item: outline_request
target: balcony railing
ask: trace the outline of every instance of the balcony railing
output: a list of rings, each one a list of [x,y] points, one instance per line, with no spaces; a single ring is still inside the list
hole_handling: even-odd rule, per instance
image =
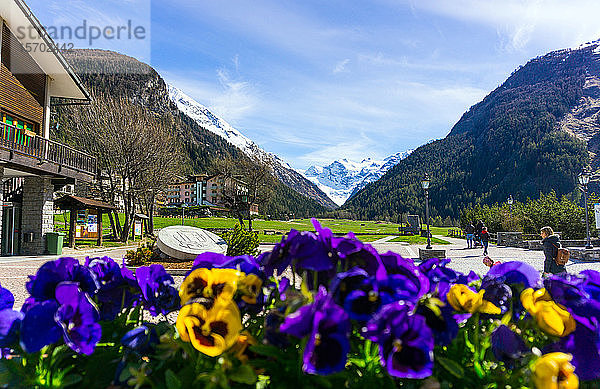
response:
[[[80,172],[95,175],[97,171],[97,161],[95,157],[67,146],[36,135],[30,135],[27,131],[5,123],[0,123],[0,147],[43,161],[47,161],[73,169]]]

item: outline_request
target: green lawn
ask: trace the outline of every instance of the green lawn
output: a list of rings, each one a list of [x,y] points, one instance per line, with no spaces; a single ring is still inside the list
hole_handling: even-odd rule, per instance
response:
[[[394,235],[398,233],[399,224],[394,223],[367,221],[357,221],[342,219],[323,219],[319,222],[325,227],[329,228],[335,233],[346,233],[352,230],[362,241],[371,242],[389,235]],[[283,235],[264,235],[264,230],[273,230],[283,234],[292,229],[313,231],[314,229],[309,219],[299,219],[291,221],[275,221],[257,220],[253,221],[253,229],[259,232],[259,238],[262,243],[276,243],[280,241]],[[185,218],[185,225],[203,228],[233,228],[238,221],[231,218],[210,217],[212,218]],[[156,230],[169,226],[181,224],[181,218],[165,217],[154,217],[154,225]],[[55,230],[67,232],[68,228],[68,215],[66,225],[64,214],[55,214]],[[416,236],[402,236],[392,240],[413,243],[424,243],[426,239]],[[105,236],[111,233],[108,215],[104,214],[103,219],[103,231]],[[437,227],[431,227],[432,234],[445,236],[449,228]],[[434,238],[433,242],[443,244],[447,242]],[[382,235],[364,235],[365,233]],[[121,213],[120,218],[124,218]]]
[[[424,237],[418,236],[413,236],[415,235],[411,236],[399,236],[389,241],[392,242],[406,242],[410,244],[426,244],[428,240]],[[431,243],[436,244],[450,244],[447,241],[434,237],[431,238]]]

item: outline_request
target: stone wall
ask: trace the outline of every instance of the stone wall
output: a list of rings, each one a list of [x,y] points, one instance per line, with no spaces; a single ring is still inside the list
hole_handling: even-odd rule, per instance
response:
[[[23,187],[22,220],[21,230],[23,234],[21,237],[22,241],[21,248],[22,254],[27,255],[37,255],[44,254],[46,250],[46,233],[53,231],[53,186],[49,177],[25,177]],[[33,232],[33,241],[28,242],[26,236]]]
[[[520,232],[497,232],[497,245],[499,246],[518,247],[522,247],[523,238],[523,234]]]

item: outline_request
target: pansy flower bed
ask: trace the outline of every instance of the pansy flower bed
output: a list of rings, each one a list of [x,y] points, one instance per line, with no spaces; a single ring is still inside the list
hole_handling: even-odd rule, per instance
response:
[[[12,292],[0,288],[0,384],[6,387],[172,388],[195,387],[220,388],[254,387],[259,388],[362,388],[371,386],[381,388],[600,388],[600,273],[593,271],[542,279],[539,272],[527,264],[513,261],[495,265],[482,278],[473,272],[464,275],[448,267],[449,260],[432,259],[418,264],[391,252],[381,253],[351,235],[337,237],[314,221],[316,233],[292,231],[272,250],[257,257],[245,256],[231,257],[210,253],[200,255],[178,289],[172,277],[159,264],[137,268],[134,272],[110,258],[89,258],[84,265],[69,257],[46,263],[25,284],[30,295],[20,310],[15,310]]]

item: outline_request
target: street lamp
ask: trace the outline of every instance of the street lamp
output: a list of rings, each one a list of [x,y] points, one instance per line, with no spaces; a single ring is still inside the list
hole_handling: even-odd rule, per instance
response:
[[[184,202],[182,205],[182,211],[181,224],[183,227],[184,223],[185,213],[185,209],[187,206],[186,202],[185,204]]]
[[[512,220],[512,206],[514,202],[512,195],[509,195],[508,200],[507,198],[507,203],[509,206],[509,222],[513,221]]]
[[[430,250],[431,248],[432,250],[430,235],[429,213],[428,196],[428,192],[430,185],[430,180],[429,176],[426,172],[425,175],[421,181],[422,188],[423,188],[425,192],[426,208],[426,213],[427,235],[427,244],[426,249]]]
[[[584,193],[585,221],[586,219],[586,234],[587,240],[585,248],[589,249],[593,247],[591,244],[589,224],[588,216],[587,193],[588,185],[590,181],[590,173],[585,169],[578,175],[578,180],[581,186]]]

